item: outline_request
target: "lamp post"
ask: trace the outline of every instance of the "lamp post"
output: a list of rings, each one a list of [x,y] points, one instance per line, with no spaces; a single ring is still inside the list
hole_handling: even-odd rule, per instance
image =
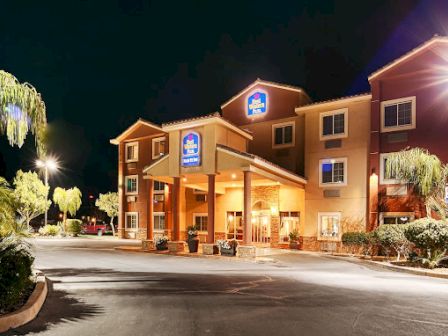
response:
[[[43,160],[38,159],[36,162],[36,166],[44,170],[44,182],[46,187],[48,188],[49,186],[48,180],[49,176],[49,171],[54,171],[58,169],[58,166],[57,161],[51,158],[45,158],[47,159]],[[46,208],[45,213],[44,221],[44,225],[47,225],[48,213],[48,208]],[[48,199],[48,193],[47,195],[47,201]]]

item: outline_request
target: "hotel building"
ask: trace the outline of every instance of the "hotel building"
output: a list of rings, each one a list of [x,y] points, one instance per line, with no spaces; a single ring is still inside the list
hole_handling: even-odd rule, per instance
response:
[[[384,178],[384,164],[388,154],[409,147],[423,147],[447,161],[448,153],[443,144],[444,130],[448,122],[447,106],[448,80],[448,39],[435,37],[369,76],[370,93],[313,103],[302,88],[258,79],[221,105],[221,112],[159,125],[140,119],[110,142],[118,146],[119,181],[118,188],[120,202],[119,233],[120,237],[151,240],[165,234],[173,241],[185,240],[188,225],[198,225],[201,242],[212,243],[219,239],[237,239],[244,245],[279,247],[287,247],[289,233],[296,228],[299,232],[303,250],[338,250],[343,231],[370,230],[382,224],[401,223],[424,215],[424,208],[402,183]]]

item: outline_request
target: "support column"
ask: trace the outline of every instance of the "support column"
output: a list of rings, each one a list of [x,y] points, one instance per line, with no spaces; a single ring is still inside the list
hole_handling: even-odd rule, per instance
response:
[[[175,241],[179,241],[180,237],[180,213],[179,215],[180,207],[180,177],[174,177],[173,179],[172,202],[172,211],[173,227],[172,240]]]
[[[148,208],[147,217],[148,215],[147,222],[147,239],[151,241],[154,237],[153,232],[154,224],[153,226],[154,215],[153,217],[154,209],[154,180],[149,178],[147,188],[148,186]]]
[[[252,226],[251,215],[252,211],[251,202],[251,171],[244,171],[244,213],[243,218],[244,222],[243,243],[245,245],[250,245],[252,242]]]
[[[208,175],[208,196],[207,194],[208,210],[207,229],[208,233],[207,238],[207,243],[212,244],[214,243],[215,237],[215,206],[216,202],[215,181],[215,176],[215,174]]]

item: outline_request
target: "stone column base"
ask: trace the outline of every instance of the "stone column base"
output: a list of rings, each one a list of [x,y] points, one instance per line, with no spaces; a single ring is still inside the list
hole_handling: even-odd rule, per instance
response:
[[[209,244],[203,243],[202,246],[202,254],[205,255],[210,255],[219,254],[219,250],[217,244]]]
[[[241,245],[237,247],[237,256],[243,258],[255,258],[256,256],[256,248],[255,246],[245,245]]]
[[[168,241],[168,248],[169,252],[184,252],[185,248],[185,242],[183,241]]]
[[[142,240],[142,249],[147,251],[148,250],[154,250],[155,248],[155,244],[153,240]]]

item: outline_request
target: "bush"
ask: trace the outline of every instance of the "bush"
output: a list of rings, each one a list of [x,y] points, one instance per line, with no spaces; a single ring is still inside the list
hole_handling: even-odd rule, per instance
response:
[[[446,258],[446,252],[448,248],[448,222],[441,220],[436,220],[432,218],[424,218],[415,221],[409,225],[409,227],[404,232],[407,239],[414,244],[417,248],[421,249],[424,254],[422,257],[422,262],[432,268],[438,266],[440,262]]]
[[[409,224],[399,224],[391,225],[382,225],[375,230],[374,233],[380,246],[386,250],[386,254],[389,256],[390,249],[392,249],[397,253],[397,262],[402,255],[408,256],[411,248],[411,244],[405,235],[405,231],[409,228]]]
[[[67,219],[66,221],[67,233],[68,233],[76,237],[77,236],[81,233],[82,229],[82,221],[78,219]]]
[[[22,241],[12,237],[8,237],[0,240],[0,314],[6,312],[18,304],[24,299],[24,295],[32,288],[33,283],[31,279],[32,269],[31,269],[34,259],[29,250],[29,246]]]
[[[351,246],[360,246],[366,243],[367,238],[365,232],[344,232],[341,239],[344,245]]]
[[[60,234],[61,230],[61,229],[59,226],[55,225],[45,225],[45,226],[39,229],[39,234],[43,236],[56,236]]]

